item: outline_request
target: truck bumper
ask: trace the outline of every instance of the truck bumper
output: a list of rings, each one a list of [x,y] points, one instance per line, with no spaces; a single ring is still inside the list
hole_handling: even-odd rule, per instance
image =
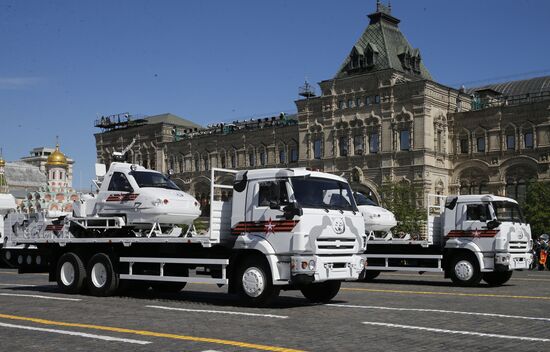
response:
[[[305,283],[321,282],[330,280],[349,281],[358,280],[365,269],[366,256],[361,254],[355,254],[344,256],[318,256],[314,255],[308,256],[307,255],[295,256],[291,257],[291,283]]]
[[[533,255],[530,253],[495,253],[495,271],[505,271],[523,269],[529,269],[533,261]]]

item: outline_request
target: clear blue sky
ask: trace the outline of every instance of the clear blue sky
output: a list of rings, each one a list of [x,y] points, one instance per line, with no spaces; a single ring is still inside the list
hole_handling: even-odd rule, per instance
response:
[[[55,136],[59,135],[63,151],[75,160],[74,187],[88,189],[95,159],[94,122],[95,116],[124,112],[151,115],[168,112],[205,124],[295,110],[297,90],[307,76],[312,84],[332,77],[368,23],[366,15],[375,9],[376,0],[336,1],[305,0],[271,1],[197,1],[94,1],[0,0],[0,144],[8,161],[27,155],[33,147],[55,145]],[[437,82],[455,86],[465,82],[469,86],[486,84],[486,80],[499,81],[550,74],[550,20],[550,1],[479,0],[457,1],[425,0],[392,0],[393,15],[401,19],[400,28],[413,46],[420,49],[425,64]]]

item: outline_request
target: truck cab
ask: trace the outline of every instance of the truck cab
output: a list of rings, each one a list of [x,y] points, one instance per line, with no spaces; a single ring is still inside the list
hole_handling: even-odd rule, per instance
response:
[[[358,279],[362,273],[365,265],[365,257],[359,253],[364,252],[366,242],[363,217],[358,210],[348,183],[345,179],[334,175],[302,169],[262,169],[237,172],[233,189],[231,219],[231,237],[225,239],[237,250],[258,250],[266,256],[272,275],[273,284],[307,288],[301,290],[306,295],[320,295],[340,287],[340,281]],[[252,275],[256,286],[250,290],[252,295],[261,286],[259,276]],[[313,287],[322,283],[326,287],[308,291],[307,287]]]
[[[530,252],[532,245],[531,230],[524,218],[518,203],[514,199],[492,195],[465,195],[446,198],[443,224],[445,243],[445,248],[450,250],[459,249],[469,249],[478,259],[480,272],[487,272],[491,271],[509,273],[516,269],[528,269],[532,260]],[[463,278],[467,278],[472,270],[469,263],[462,263],[465,270]]]

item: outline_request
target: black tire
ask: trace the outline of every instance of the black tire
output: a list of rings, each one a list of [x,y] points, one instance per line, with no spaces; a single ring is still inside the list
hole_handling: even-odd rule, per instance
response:
[[[502,271],[500,272],[497,271],[493,272],[489,272],[483,273],[483,279],[488,285],[493,286],[500,286],[506,283],[512,277],[513,271]]]
[[[452,282],[456,285],[461,286],[475,286],[479,284],[482,278],[482,275],[480,271],[479,264],[477,259],[473,253],[461,253],[456,255],[451,262],[449,269]]]
[[[60,257],[57,263],[56,275],[57,277],[57,286],[64,292],[70,294],[76,294],[81,292],[84,286],[84,282],[86,278],[86,271],[83,263],[80,257],[76,254],[72,252],[67,252]]]
[[[155,283],[151,283],[151,287],[154,291],[162,293],[177,293],[184,289],[187,283],[183,282],[153,282]]]
[[[96,296],[109,296],[114,294],[119,285],[119,279],[109,256],[103,253],[97,253],[89,261],[87,267],[87,281],[90,294]]]
[[[271,271],[264,258],[254,256],[243,260],[239,266],[235,277],[236,281],[237,292],[241,304],[259,307],[269,305],[279,294],[280,288],[273,285]]]
[[[365,275],[362,281],[367,282],[373,281],[376,278],[380,275],[380,271],[369,270],[365,270]]]
[[[341,285],[341,281],[326,281],[319,283],[314,283],[304,286],[300,289],[302,293],[310,302],[315,303],[327,303],[331,301],[338,293],[340,289]]]

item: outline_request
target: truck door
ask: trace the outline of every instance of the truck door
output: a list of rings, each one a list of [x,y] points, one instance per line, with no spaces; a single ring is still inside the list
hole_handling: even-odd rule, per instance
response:
[[[488,203],[469,203],[462,205],[462,222],[458,221],[462,224],[462,230],[467,231],[480,231],[486,229],[487,225],[487,221],[491,220],[491,217]]]
[[[255,192],[254,196],[252,199],[252,221],[260,222],[264,223],[266,234],[272,233],[275,225],[283,219],[283,213],[282,208],[289,204],[288,187],[286,180],[272,180],[270,181],[265,181],[257,182],[254,188]]]
[[[133,192],[133,188],[124,173],[120,172],[114,172],[110,180],[107,191],[101,192],[98,195],[98,199],[97,204],[99,208],[99,213],[106,214],[112,214],[125,213],[134,207],[134,198],[130,196]]]

